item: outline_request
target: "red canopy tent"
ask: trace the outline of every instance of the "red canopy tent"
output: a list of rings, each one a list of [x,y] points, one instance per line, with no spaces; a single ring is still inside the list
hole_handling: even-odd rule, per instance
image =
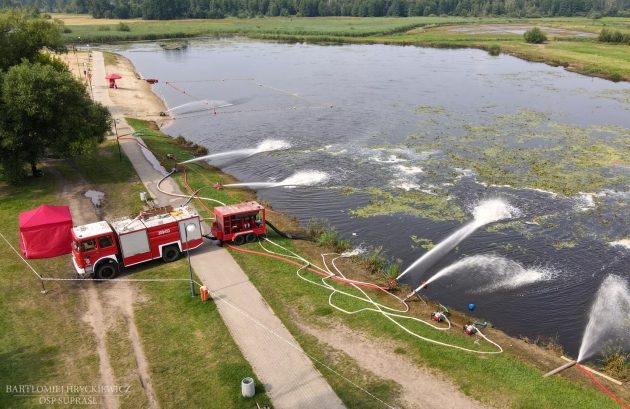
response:
[[[42,205],[34,209],[19,214],[20,243],[21,251],[26,258],[48,258],[70,253],[72,239],[71,234],[71,230],[73,226],[71,215],[68,206],[58,206]]]
[[[105,75],[105,79],[109,80],[109,88],[117,88],[116,83],[115,85],[115,80],[123,78],[119,74],[113,73]]]

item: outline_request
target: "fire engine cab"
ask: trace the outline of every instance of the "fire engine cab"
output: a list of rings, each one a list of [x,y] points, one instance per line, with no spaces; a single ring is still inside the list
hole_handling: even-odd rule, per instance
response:
[[[212,224],[211,228],[211,232],[214,237],[221,242],[227,241],[231,241],[236,245],[241,245],[247,242],[253,242],[257,240],[259,236],[267,234],[265,211],[264,207],[254,201],[218,207],[214,207],[214,214],[215,220]]]
[[[79,276],[94,274],[97,278],[106,279],[114,278],[121,268],[160,258],[167,262],[176,261],[183,252],[199,247],[203,242],[199,216],[192,207],[186,206],[175,208],[168,206],[143,212],[135,217],[125,217],[110,221],[104,221],[73,227],[72,232],[73,243],[72,247],[73,263]]]

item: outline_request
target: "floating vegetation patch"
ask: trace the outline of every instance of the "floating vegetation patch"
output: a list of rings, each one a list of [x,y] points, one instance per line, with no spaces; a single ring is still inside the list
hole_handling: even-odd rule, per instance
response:
[[[573,241],[554,241],[552,245],[553,245],[553,247],[559,250],[561,249],[574,248],[577,244],[577,242]]]
[[[627,104],[626,109],[630,109],[630,89],[617,90],[609,89],[601,92],[596,96],[614,100],[623,104]]]
[[[446,175],[443,171],[445,166],[471,169],[477,176],[478,181],[487,185],[509,186],[520,189],[527,188],[540,189],[572,197],[580,192],[597,192],[605,189],[622,190],[630,184],[630,129],[612,126],[575,126],[551,121],[548,113],[522,109],[516,113],[496,116],[488,123],[475,124],[465,123],[450,129],[448,134],[439,134],[430,130],[424,130],[408,137],[408,146],[418,151],[430,149],[444,153],[428,158],[424,165],[427,175]]]
[[[494,233],[508,234],[507,231],[513,232],[517,232],[523,237],[529,240],[533,239],[534,236],[532,232],[528,230],[527,226],[522,222],[518,220],[511,220],[513,221],[498,222],[490,225],[486,227],[486,231]]]
[[[443,106],[429,105],[419,105],[415,107],[415,112],[419,114],[423,114],[440,115],[446,114],[447,112],[446,108],[442,107]]]
[[[354,194],[358,192],[359,191],[357,188],[349,186],[345,186],[340,189],[341,194],[345,196],[349,196]]]
[[[413,235],[409,238],[411,238],[412,242],[428,251],[429,250],[430,250],[434,247],[434,243],[431,239],[419,237],[415,235]],[[411,247],[416,248],[416,245]]]
[[[350,214],[357,217],[367,217],[400,213],[412,215],[436,221],[462,221],[466,219],[466,215],[464,211],[460,206],[449,199],[449,196],[443,193],[433,194],[420,191],[406,191],[396,194],[377,188],[370,188],[365,191],[372,197],[368,205],[350,211]]]
[[[499,115],[496,117],[498,121],[503,123],[507,125],[512,124],[519,124],[526,125],[530,127],[534,127],[539,126],[546,122],[550,121],[550,117],[547,113],[533,110],[525,109],[520,109],[517,113],[513,114],[509,114]]]
[[[518,244],[515,244],[510,242],[510,243],[495,244],[494,246],[499,249],[503,250],[508,254],[512,254],[512,255],[516,253],[521,254],[526,254],[528,253],[528,249]]]
[[[561,216],[558,214],[554,214],[552,215],[543,215],[534,217],[532,221],[537,225],[550,229],[554,229],[559,227],[559,224],[553,221],[552,219]]]

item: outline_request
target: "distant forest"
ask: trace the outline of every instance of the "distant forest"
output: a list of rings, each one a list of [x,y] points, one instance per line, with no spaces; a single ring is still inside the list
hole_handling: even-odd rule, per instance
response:
[[[485,16],[535,17],[570,16],[588,16],[594,18],[605,16],[619,16],[630,17],[630,0],[0,0],[0,8],[22,7],[43,12],[87,13],[97,18],[114,18],[121,19],[134,18],[153,19],[208,18],[272,16],[302,16],[306,17],[327,16],[353,16],[362,17],[401,16]]]

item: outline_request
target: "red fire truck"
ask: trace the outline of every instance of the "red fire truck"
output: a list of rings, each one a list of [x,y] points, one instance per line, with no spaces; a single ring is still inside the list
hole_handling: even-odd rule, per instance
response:
[[[264,207],[254,201],[232,205],[222,206],[214,208],[214,214],[215,220],[212,224],[211,228],[211,232],[214,237],[221,242],[227,241],[231,241],[236,245],[241,245],[247,242],[252,242],[256,241],[258,237],[267,234],[265,215],[265,211]]]
[[[102,221],[72,228],[73,244],[73,263],[78,274],[84,276],[92,274],[101,279],[113,279],[121,268],[160,258],[167,262],[175,261],[181,256],[182,252],[199,247],[203,242],[199,216],[192,207],[186,206],[175,208],[169,206],[142,212],[137,217],[126,217],[110,221]]]

